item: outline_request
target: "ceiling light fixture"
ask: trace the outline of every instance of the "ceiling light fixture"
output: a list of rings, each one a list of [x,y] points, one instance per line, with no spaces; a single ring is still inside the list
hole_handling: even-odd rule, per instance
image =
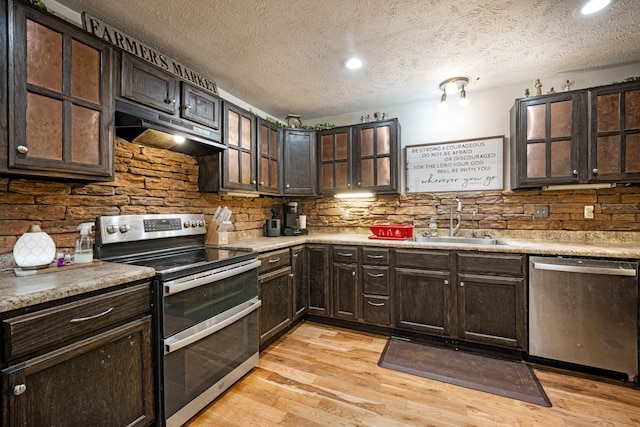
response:
[[[583,15],[587,15],[595,13],[603,9],[611,3],[611,0],[590,0],[585,3],[586,4],[582,7],[581,12]]]
[[[355,70],[359,69],[363,66],[363,62],[360,58],[354,57],[348,59],[345,63],[345,67],[351,70]]]
[[[451,95],[453,93],[459,91],[460,95],[459,104],[463,106],[468,105],[469,101],[466,94],[465,86],[469,84],[469,79],[465,77],[454,77],[443,81],[439,84],[439,88],[443,91],[440,102],[439,107],[444,109],[446,105],[447,94]]]

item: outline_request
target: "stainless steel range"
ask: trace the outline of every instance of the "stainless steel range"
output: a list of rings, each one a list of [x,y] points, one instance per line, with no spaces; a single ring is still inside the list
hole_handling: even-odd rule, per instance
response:
[[[162,214],[158,215],[137,215],[105,216],[97,218],[95,255],[97,259],[152,267],[157,272],[153,282],[154,323],[156,340],[156,374],[160,391],[158,413],[163,414],[167,426],[178,426],[183,424],[249,371],[257,364],[259,355],[258,307],[257,270],[260,263],[255,252],[205,247],[206,226],[203,214]]]

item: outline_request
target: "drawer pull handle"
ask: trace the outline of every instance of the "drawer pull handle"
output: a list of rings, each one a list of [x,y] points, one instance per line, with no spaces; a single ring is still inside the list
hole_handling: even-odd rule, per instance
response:
[[[367,272],[368,276],[377,278],[382,277],[385,275],[382,273],[378,274],[374,274]]]
[[[337,253],[337,255],[341,256],[350,257],[354,255],[351,253]]]
[[[79,322],[95,319],[102,316],[106,315],[112,311],[114,307],[112,307],[101,313],[91,316],[76,318],[70,320],[70,323]]]
[[[276,263],[280,261],[280,258],[275,258],[277,259],[269,259],[268,263],[270,264],[272,263]]]
[[[381,307],[385,305],[385,303],[374,303],[370,301],[367,301],[368,304],[372,306],[379,307]]]
[[[367,255],[368,258],[373,259],[380,259],[384,258],[384,255]]]
[[[24,384],[20,384],[13,387],[13,395],[17,396],[23,394],[26,390],[26,385]]]

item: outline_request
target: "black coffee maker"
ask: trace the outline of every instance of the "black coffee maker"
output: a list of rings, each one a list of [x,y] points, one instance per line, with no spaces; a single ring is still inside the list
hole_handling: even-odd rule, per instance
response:
[[[283,205],[283,211],[282,234],[286,236],[292,236],[296,235],[307,234],[308,231],[305,229],[300,229],[298,214],[297,210],[298,202],[290,202]]]

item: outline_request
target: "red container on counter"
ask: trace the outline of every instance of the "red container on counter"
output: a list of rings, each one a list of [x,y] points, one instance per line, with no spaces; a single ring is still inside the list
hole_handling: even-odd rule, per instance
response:
[[[400,225],[384,224],[380,224],[369,227],[373,235],[368,238],[375,239],[400,240],[404,240],[409,239],[413,237],[413,225]]]

